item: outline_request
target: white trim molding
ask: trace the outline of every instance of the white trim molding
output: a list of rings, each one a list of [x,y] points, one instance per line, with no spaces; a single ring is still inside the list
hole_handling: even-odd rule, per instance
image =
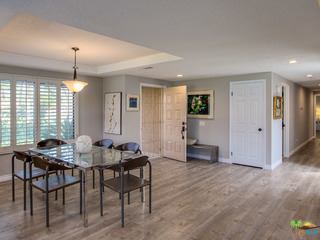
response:
[[[274,169],[280,165],[282,164],[282,157],[280,158],[275,162],[271,164],[272,165],[267,164],[262,168],[268,170],[272,170]]]
[[[219,158],[219,162],[225,163],[232,164],[232,163],[231,159],[227,158]]]

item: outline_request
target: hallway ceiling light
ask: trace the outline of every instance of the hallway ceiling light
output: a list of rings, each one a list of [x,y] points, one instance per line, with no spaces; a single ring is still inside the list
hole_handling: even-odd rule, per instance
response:
[[[292,64],[297,63],[297,60],[290,60],[289,63]]]
[[[67,87],[70,91],[75,92],[73,93],[80,92],[87,84],[88,86],[88,83],[79,81],[77,79],[77,74],[76,69],[78,69],[78,67],[76,65],[76,52],[80,49],[76,47],[74,47],[71,49],[75,51],[75,58],[74,62],[75,62],[73,69],[74,67],[74,72],[73,81],[63,81],[63,82]]]
[[[178,73],[177,77],[183,77],[185,75],[179,74]]]
[[[314,75],[311,74],[307,74],[306,77],[310,78]]]

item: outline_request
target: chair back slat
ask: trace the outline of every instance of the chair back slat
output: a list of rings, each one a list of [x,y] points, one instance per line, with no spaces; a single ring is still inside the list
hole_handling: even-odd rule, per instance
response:
[[[127,171],[142,167],[146,166],[148,160],[148,156],[142,156],[137,158],[136,158],[128,160],[128,161],[120,163],[120,166],[123,167],[124,171]]]
[[[32,155],[25,152],[17,151],[13,151],[14,155],[15,155],[16,159],[23,161],[29,162],[32,161]]]
[[[37,148],[48,148],[62,145],[67,144],[67,143],[62,140],[56,139],[48,139],[41,141],[37,143]]]
[[[48,165],[49,168],[48,169],[49,171],[60,170],[67,170],[71,169],[65,166],[61,165],[60,165],[56,163],[53,163],[43,159],[44,158],[36,157],[32,157],[32,160],[34,164],[34,166],[43,170],[46,170]]]

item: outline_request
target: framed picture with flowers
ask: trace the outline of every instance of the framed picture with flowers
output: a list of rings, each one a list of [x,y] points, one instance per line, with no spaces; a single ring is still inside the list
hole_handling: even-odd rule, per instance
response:
[[[212,90],[208,90],[206,91],[200,91],[188,92],[187,103],[188,103],[187,110],[187,116],[193,118],[200,118],[213,119],[214,117],[214,91]]]

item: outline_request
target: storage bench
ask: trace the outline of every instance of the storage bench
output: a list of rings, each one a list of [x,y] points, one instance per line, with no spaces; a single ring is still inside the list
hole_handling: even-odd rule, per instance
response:
[[[219,147],[214,145],[196,144],[192,145],[187,145],[187,149],[193,149],[204,150],[209,152],[210,162],[211,163],[218,162],[219,158]]]

